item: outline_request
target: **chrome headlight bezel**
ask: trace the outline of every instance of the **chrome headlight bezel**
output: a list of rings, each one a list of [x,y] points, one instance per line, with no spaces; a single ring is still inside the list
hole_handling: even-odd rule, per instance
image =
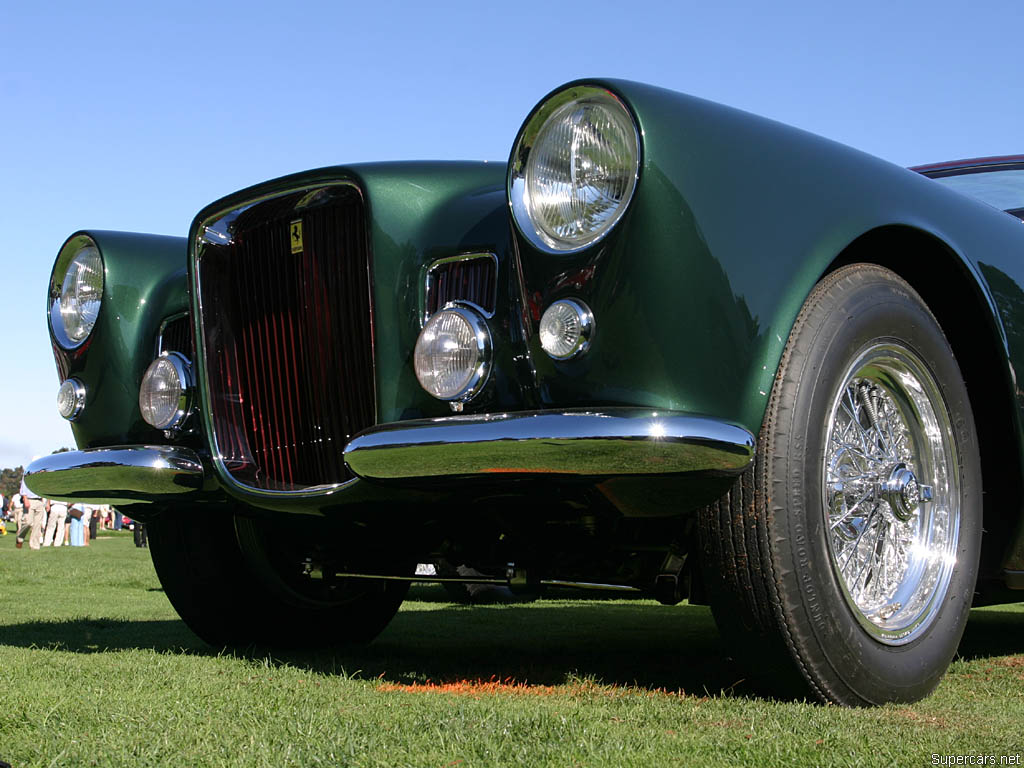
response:
[[[84,233],[69,238],[60,251],[51,273],[49,292],[49,312],[51,330],[60,347],[71,350],[82,345],[92,334],[102,308],[105,289],[105,265],[101,251],[93,239]],[[98,271],[99,281],[98,298],[87,307],[75,306],[73,310],[81,321],[69,328],[67,317],[70,313],[68,306],[73,299],[68,295],[66,282],[71,278],[78,279],[82,265],[92,261],[91,268]]]
[[[418,336],[413,357],[414,372],[422,388],[433,397],[445,401],[455,403],[464,403],[479,395],[486,383],[490,373],[492,354],[492,337],[485,319],[472,306],[450,302],[429,318]],[[429,381],[425,381],[421,371],[420,360],[425,339],[443,319],[445,315],[455,315],[467,324],[473,336],[475,361],[466,380],[458,390],[442,394],[432,389]]]
[[[628,209],[636,193],[642,162],[642,146],[637,119],[625,102],[617,95],[605,87],[587,84],[578,84],[568,86],[550,95],[535,108],[522,127],[514,144],[508,167],[507,193],[513,219],[519,232],[537,249],[552,254],[572,254],[589,247],[602,240],[612,231]],[[531,153],[551,120],[558,117],[564,110],[583,105],[597,105],[616,120],[623,121],[621,126],[631,142],[632,168],[624,168],[627,184],[621,199],[595,230],[570,241],[559,238],[537,223],[530,191]]]
[[[172,351],[163,353],[148,366],[141,380],[139,390],[139,407],[143,420],[154,428],[167,431],[180,429],[191,412],[194,383],[191,363],[184,355]],[[146,411],[143,405],[143,397],[147,383],[158,365],[172,368],[178,389],[175,408],[168,418],[155,423],[146,417]]]
[[[57,406],[59,415],[68,421],[75,421],[84,409],[87,393],[84,384],[78,379],[72,377],[65,380],[58,389]],[[61,407],[66,404],[66,408]]]
[[[547,307],[542,315],[538,330],[542,348],[554,360],[567,361],[585,353],[589,348],[594,334],[595,324],[594,315],[586,303],[579,299],[566,298],[555,301]],[[561,350],[559,343],[551,344],[547,337],[551,336],[546,327],[560,311],[566,314],[575,328],[575,338]]]

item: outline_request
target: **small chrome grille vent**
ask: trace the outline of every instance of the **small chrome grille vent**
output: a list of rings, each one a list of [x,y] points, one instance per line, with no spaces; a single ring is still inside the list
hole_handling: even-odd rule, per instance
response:
[[[165,352],[178,352],[190,360],[194,359],[193,329],[190,316],[183,315],[164,322],[158,344],[158,353]]]
[[[425,310],[425,319],[434,314],[447,303],[453,301],[469,302],[477,306],[489,315],[495,311],[497,276],[497,260],[493,254],[470,254],[438,260],[431,265],[427,274]]]

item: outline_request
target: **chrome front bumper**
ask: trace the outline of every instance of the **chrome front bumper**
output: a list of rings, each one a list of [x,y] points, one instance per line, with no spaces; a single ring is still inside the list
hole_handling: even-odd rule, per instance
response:
[[[627,408],[603,408],[455,416],[378,425],[355,436],[344,449],[344,459],[355,475],[372,481],[406,481],[487,477],[493,479],[535,477],[610,477],[707,473],[734,475],[746,470],[754,456],[754,437],[745,429],[712,419],[674,412]],[[204,469],[197,453],[185,448],[162,446],[130,446],[54,454],[33,462],[25,473],[26,484],[44,498],[90,502],[129,503],[164,501],[200,491],[204,482]]]
[[[423,479],[444,477],[558,475],[602,477],[715,471],[738,475],[753,460],[754,438],[747,430],[707,418],[678,413],[627,408],[574,409],[457,416],[401,422],[376,426],[357,435],[345,448],[345,461],[356,475],[372,480]]]
[[[54,454],[32,461],[25,473],[26,486],[41,496],[53,500],[119,504],[161,501],[201,490],[204,478],[204,470],[198,455],[189,449],[166,446],[125,446]]]

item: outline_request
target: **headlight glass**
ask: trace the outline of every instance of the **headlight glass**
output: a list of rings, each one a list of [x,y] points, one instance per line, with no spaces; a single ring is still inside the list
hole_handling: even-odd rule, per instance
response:
[[[613,227],[626,209],[634,191],[639,170],[639,135],[631,114],[618,98],[606,90],[593,87],[574,87],[557,94],[539,108],[523,129],[515,147],[510,168],[510,200],[517,224],[525,236],[543,249],[561,252],[578,250],[599,240]]]
[[[414,366],[416,375],[422,387],[435,398],[446,400],[466,400],[478,392],[486,377],[490,350],[490,334],[482,318],[468,308],[449,306],[433,315],[427,322],[419,335],[414,352]]]
[[[78,250],[69,263],[61,285],[59,299],[59,312],[62,328],[68,340],[74,344],[80,343],[89,335],[96,323],[102,299],[104,280],[102,259],[96,245],[88,245]]]
[[[140,386],[139,399],[140,412],[145,422],[158,429],[172,429],[181,425],[188,414],[189,407],[188,400],[190,381],[188,361],[176,352],[163,355],[152,362],[145,373]]]
[[[588,348],[594,327],[593,314],[582,301],[564,299],[555,302],[546,309],[542,316],[539,328],[539,333],[542,347],[553,359],[566,360],[584,352]]]
[[[86,393],[84,385],[76,379],[70,378],[63,382],[58,391],[57,398],[57,410],[63,418],[73,422],[84,409]]]

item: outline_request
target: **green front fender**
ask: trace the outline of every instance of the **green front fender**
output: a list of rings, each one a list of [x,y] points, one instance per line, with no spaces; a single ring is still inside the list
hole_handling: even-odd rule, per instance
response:
[[[992,316],[991,333],[1005,350],[1005,337],[978,262],[1003,263],[1019,248],[1019,222],[980,203],[974,203],[920,175],[832,141],[751,114],[683,94],[623,80],[587,81],[615,92],[632,112],[642,135],[642,161],[635,196],[616,230],[593,247],[572,255],[541,253],[522,237],[517,237],[527,289],[540,309],[561,296],[580,296],[594,309],[598,328],[588,354],[570,362],[551,362],[534,338],[531,348],[545,404],[625,404],[701,413],[759,431],[781,356],[796,316],[814,285],[848,247],[866,234],[889,228],[908,228],[941,243],[965,277],[965,295]],[[1010,354],[1024,361],[1024,347]]]
[[[50,332],[58,367],[64,376],[77,378],[86,388],[86,408],[71,425],[78,447],[83,448],[111,445],[163,442],[162,435],[143,421],[138,408],[138,393],[142,375],[156,354],[157,340],[162,320],[188,311],[186,272],[187,242],[182,238],[109,231],[83,230],[72,235],[65,245],[82,236],[90,237],[98,248],[103,259],[104,275],[103,299],[95,327],[83,343],[75,349],[67,350],[59,344],[51,327]]]

